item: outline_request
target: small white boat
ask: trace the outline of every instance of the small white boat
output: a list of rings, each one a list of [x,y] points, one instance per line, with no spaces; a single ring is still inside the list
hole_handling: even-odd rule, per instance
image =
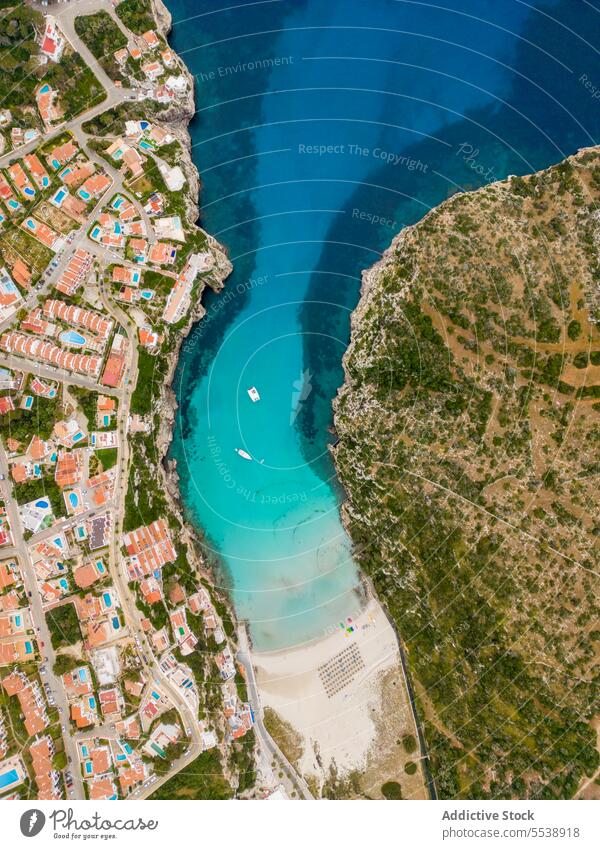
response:
[[[260,400],[260,396],[258,391],[255,386],[251,386],[247,391],[250,398],[253,402],[256,402]]]
[[[251,455],[246,452],[245,450],[238,448],[234,449],[238,455],[247,460],[252,460],[252,459]]]

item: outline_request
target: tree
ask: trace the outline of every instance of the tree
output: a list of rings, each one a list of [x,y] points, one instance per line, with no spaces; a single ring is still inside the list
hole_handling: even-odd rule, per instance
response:
[[[402,791],[401,786],[398,782],[390,781],[383,784],[381,788],[382,795],[387,799],[392,800],[398,800],[402,799]]]

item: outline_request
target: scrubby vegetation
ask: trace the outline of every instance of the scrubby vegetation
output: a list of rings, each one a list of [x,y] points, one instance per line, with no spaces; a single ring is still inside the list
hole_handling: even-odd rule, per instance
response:
[[[223,770],[218,750],[212,749],[202,753],[193,761],[164,784],[149,798],[166,799],[230,799],[233,791],[223,775]]]
[[[71,120],[82,112],[102,102],[106,97],[106,92],[79,54],[71,52],[66,52],[59,63],[52,66],[44,76],[44,80],[59,92],[60,103],[64,113],[65,122]]]
[[[58,91],[65,120],[71,119],[82,111],[102,101],[107,96],[91,71],[78,54],[67,47],[59,63],[44,64],[40,62],[40,50],[35,35],[43,30],[43,14],[26,5],[14,3],[11,8],[0,10],[0,89],[2,93],[2,108],[11,109],[16,120],[24,120],[27,125],[31,125],[32,117],[30,105],[34,100],[34,92],[42,80]]]
[[[116,8],[118,14],[124,25],[134,33],[141,34],[156,27],[149,0],[123,0]]]
[[[71,602],[54,608],[46,614],[46,619],[48,627],[50,631],[52,646],[56,649],[62,646],[69,646],[81,641],[81,633],[77,614],[74,606]]]
[[[114,57],[114,52],[127,45],[127,38],[108,13],[103,10],[91,15],[79,16],[75,19],[75,30],[109,76],[113,79],[123,79],[120,68]]]
[[[388,258],[374,272],[355,319],[353,338],[346,360],[348,382],[337,403],[337,467],[350,497],[344,508],[359,560],[395,621],[406,646],[438,793],[442,798],[569,798],[599,766],[596,735],[590,723],[598,704],[597,549],[600,521],[597,483],[600,437],[600,349],[599,245],[600,154],[587,150],[542,174],[511,180],[452,198],[402,234]]]
[[[264,723],[267,730],[287,759],[293,765],[298,767],[299,763],[304,751],[303,739],[293,727],[290,723],[285,720],[274,710],[268,706],[264,708]]]
[[[37,59],[39,48],[35,41],[36,29],[42,26],[43,18],[40,13],[27,6],[15,4],[13,8],[0,11],[0,89],[2,93],[2,108],[15,109],[30,104],[33,99],[33,93],[40,80],[35,74],[38,64]]]

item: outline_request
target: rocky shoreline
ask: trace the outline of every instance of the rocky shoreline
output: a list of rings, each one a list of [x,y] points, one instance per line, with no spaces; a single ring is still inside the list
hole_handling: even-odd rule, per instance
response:
[[[202,304],[202,296],[207,284],[217,291],[223,288],[224,282],[231,272],[232,267],[225,250],[210,234],[202,231],[207,238],[209,249],[216,262],[210,276],[199,289],[195,300],[192,304],[185,327],[181,330],[175,346],[168,359],[168,370],[160,389],[158,408],[160,412],[160,429],[156,437],[157,465],[162,476],[163,488],[172,511],[180,521],[184,530],[184,538],[189,553],[194,555],[193,567],[206,578],[213,579],[210,571],[199,555],[199,538],[195,530],[185,519],[179,487],[179,479],[175,461],[168,461],[167,455],[173,436],[173,431],[178,405],[172,384],[182,346],[195,324],[203,318],[205,310]],[[167,124],[180,143],[183,153],[180,165],[187,179],[186,202],[187,223],[195,228],[199,215],[200,175],[191,155],[191,138],[187,127],[195,113],[194,78],[182,62],[182,69],[188,79],[189,87],[186,103],[168,110],[160,116],[161,122]],[[158,30],[166,40],[172,25],[172,17],[162,0],[152,0],[152,7]]]
[[[572,650],[556,656],[551,641],[559,626],[572,646],[585,643],[593,596],[589,571],[598,518],[581,504],[595,504],[586,469],[594,461],[598,414],[600,347],[596,315],[597,219],[600,149],[586,147],[556,165],[524,177],[512,177],[449,198],[395,237],[379,262],[363,273],[360,302],[351,316],[351,341],[343,358],[344,380],[333,405],[338,441],[331,454],[348,497],[341,510],[344,527],[359,544],[357,555],[397,635],[429,795],[457,799],[461,787],[474,788],[475,798],[568,798],[585,793],[598,764],[593,692],[583,686],[575,691],[563,682],[594,674],[591,658]],[[552,756],[556,739],[566,738],[577,721],[579,753],[567,766]],[[474,637],[474,620],[493,622],[494,657]],[[540,740],[529,730],[544,725],[543,703],[561,706],[548,737]],[[501,719],[510,712],[512,737],[531,742],[506,753]],[[559,602],[562,582],[569,586],[582,582],[575,609]],[[515,687],[514,667],[538,657],[537,669]],[[478,705],[501,703],[503,707],[482,717]],[[543,590],[531,590],[545,562]],[[519,713],[525,699],[534,705],[530,716]],[[561,664],[557,677],[545,673],[550,663]],[[456,754],[485,750],[481,760]],[[522,786],[513,784],[516,769],[524,778]],[[504,673],[497,658],[511,659]],[[449,704],[449,688],[459,695]],[[452,614],[459,598],[460,618]],[[469,696],[461,689],[470,680]]]

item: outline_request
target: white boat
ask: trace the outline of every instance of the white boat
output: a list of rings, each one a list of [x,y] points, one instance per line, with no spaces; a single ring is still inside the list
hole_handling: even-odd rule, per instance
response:
[[[246,452],[245,450],[238,448],[234,449],[238,455],[247,460],[252,460],[252,459],[251,455]]]
[[[253,386],[247,390],[249,396],[253,402],[256,402],[260,400],[260,396],[258,390]]]

